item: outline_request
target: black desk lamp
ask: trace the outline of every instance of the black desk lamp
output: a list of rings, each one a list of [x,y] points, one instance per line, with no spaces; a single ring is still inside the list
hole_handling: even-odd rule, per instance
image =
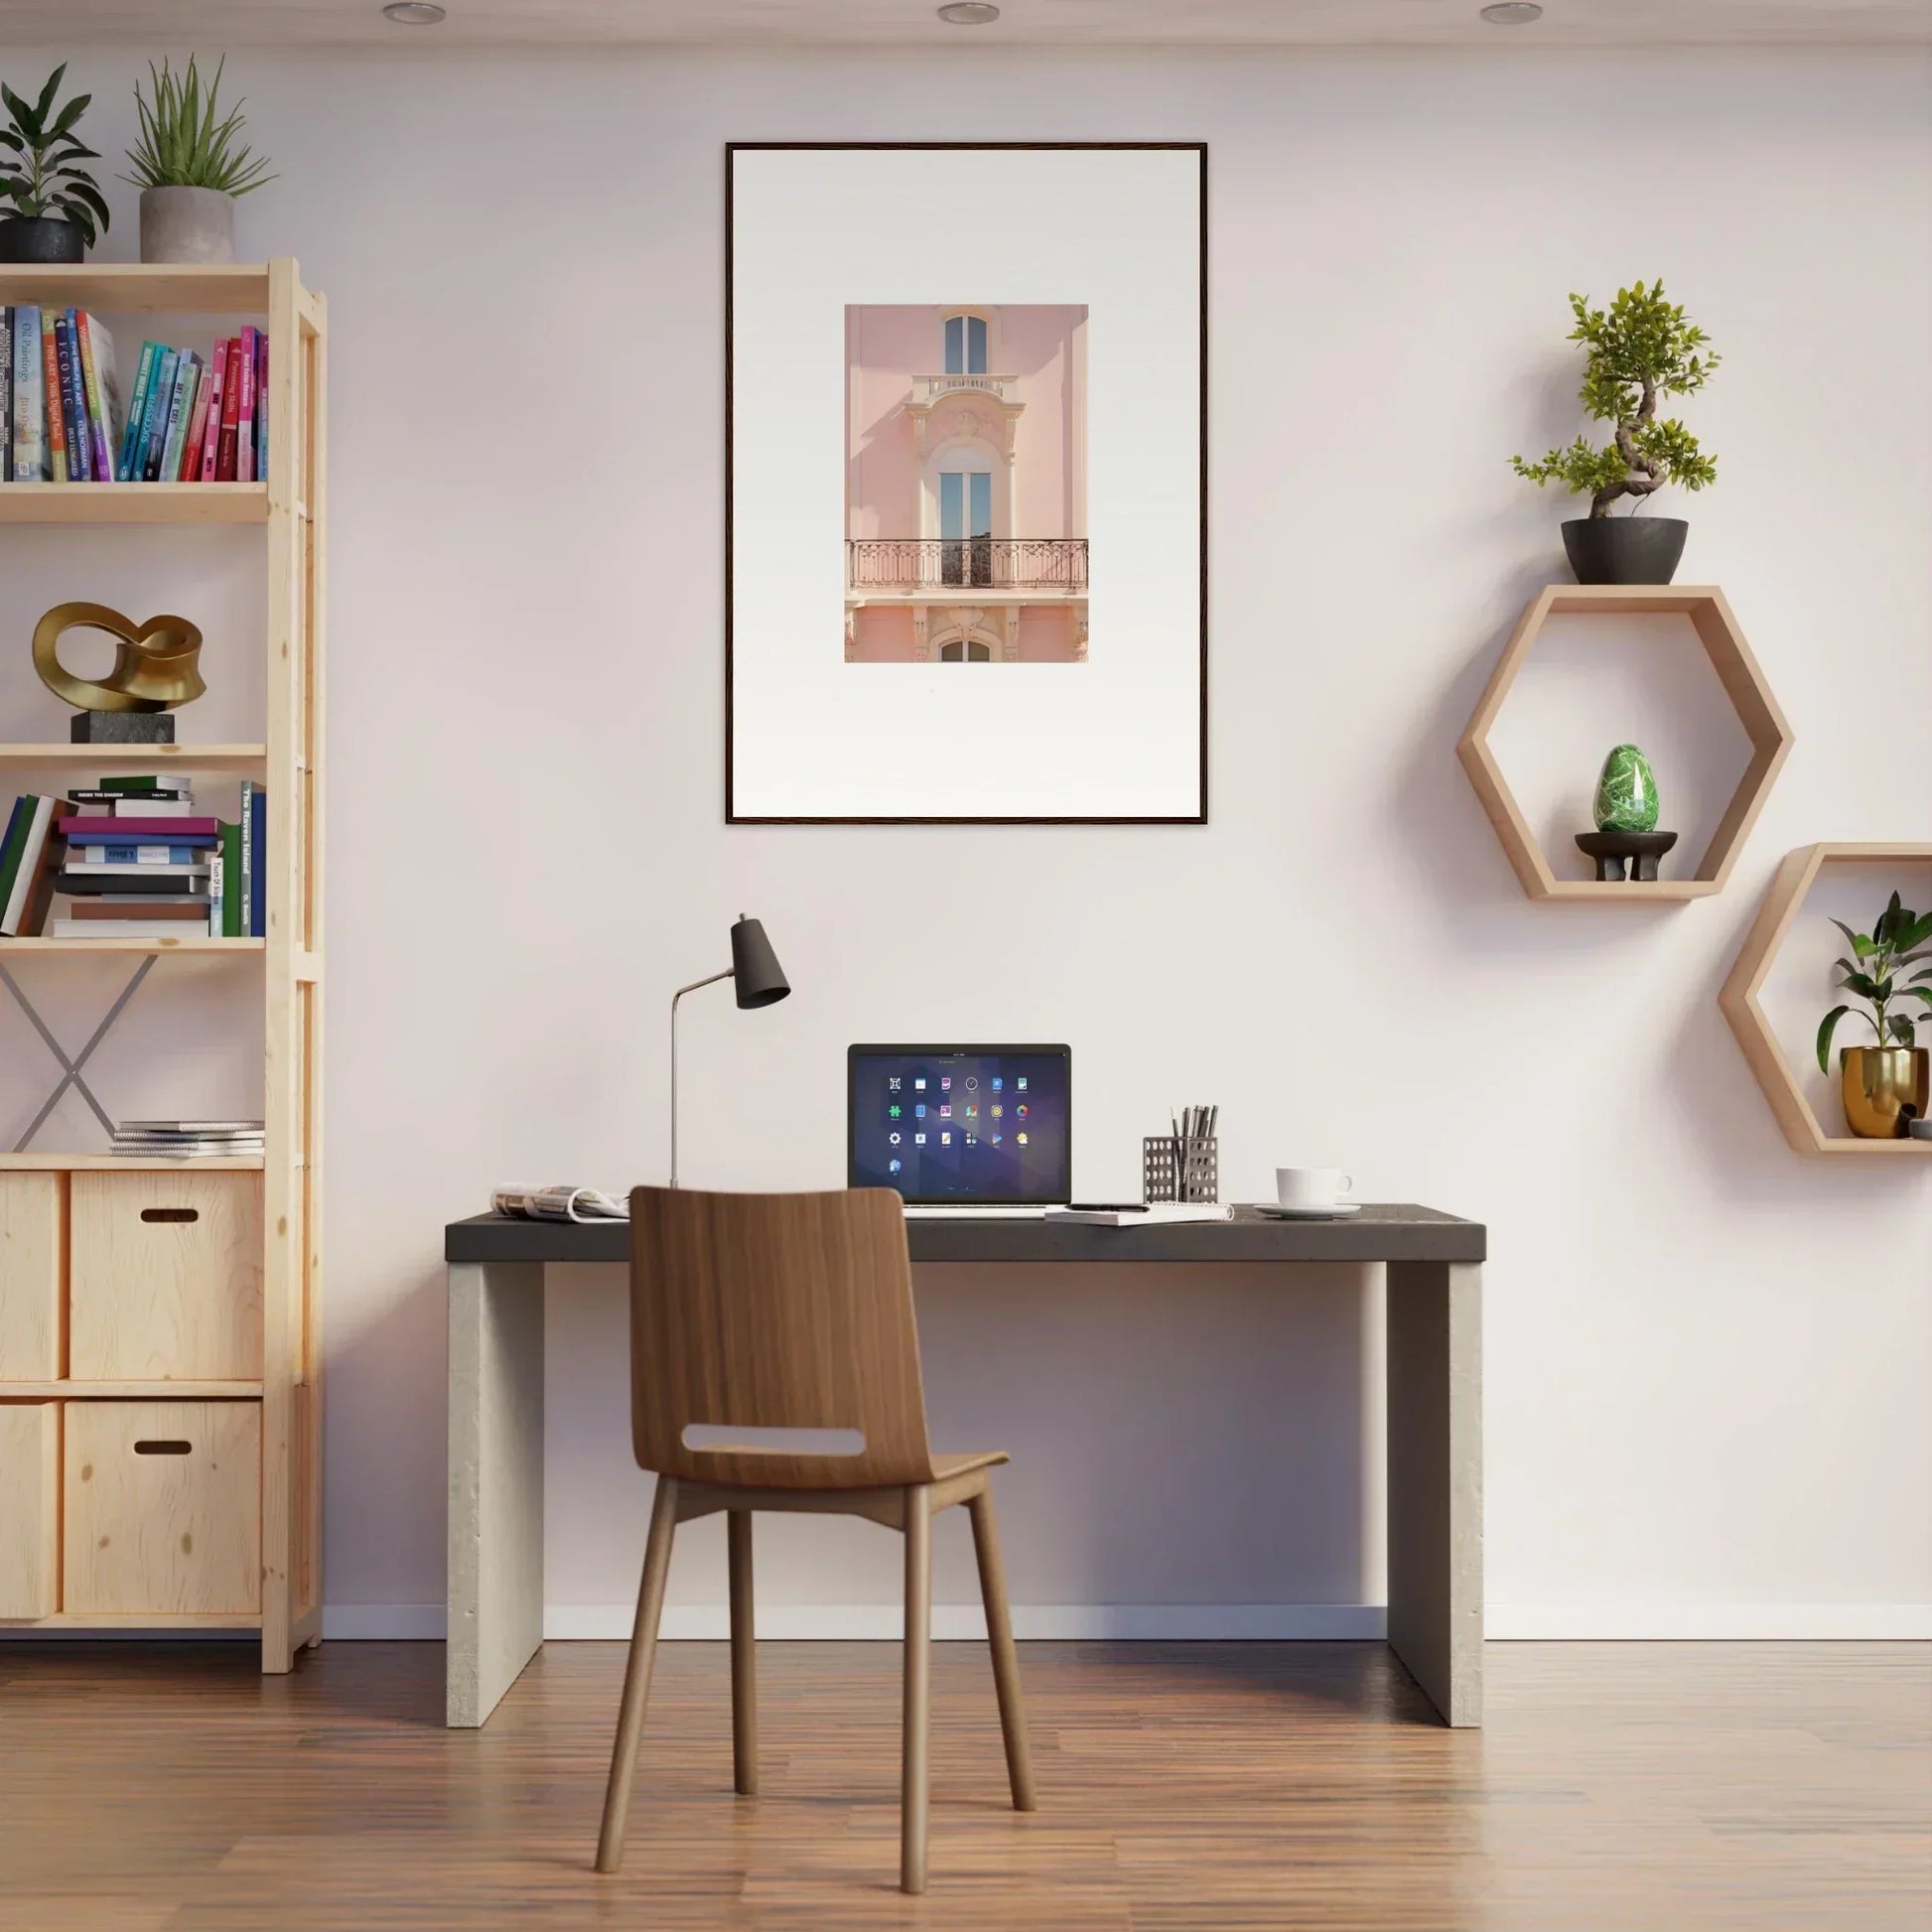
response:
[[[732,967],[680,988],[673,994],[671,1018],[670,1104],[671,1108],[670,1186],[678,1186],[677,1135],[677,1006],[686,993],[728,978],[734,980],[737,1006],[746,1010],[766,1007],[789,996],[790,988],[760,921],[742,914],[731,929]]]

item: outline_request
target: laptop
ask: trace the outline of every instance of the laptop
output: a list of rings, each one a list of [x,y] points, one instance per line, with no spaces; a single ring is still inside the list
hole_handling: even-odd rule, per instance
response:
[[[848,1185],[892,1187],[903,1196],[909,1213],[1035,1216],[1070,1200],[1070,1048],[1064,1044],[1007,1045],[909,1045],[854,1044],[848,1050]]]

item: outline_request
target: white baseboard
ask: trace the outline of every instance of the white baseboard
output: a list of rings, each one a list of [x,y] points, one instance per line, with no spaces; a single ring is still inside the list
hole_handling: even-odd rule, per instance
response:
[[[325,1605],[323,1620],[324,1641],[444,1641],[447,1624],[446,1606],[441,1602],[432,1604],[381,1605],[373,1604]]]
[[[1493,1641],[1932,1641],[1932,1603],[1523,1605],[1491,1603],[1485,1607],[1485,1636]]]

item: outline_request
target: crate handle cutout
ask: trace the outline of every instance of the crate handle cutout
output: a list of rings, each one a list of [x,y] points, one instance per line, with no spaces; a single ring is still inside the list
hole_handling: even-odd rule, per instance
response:
[[[188,1207],[150,1207],[141,1210],[140,1219],[145,1223],[194,1223],[200,1219],[200,1210]]]
[[[692,1424],[686,1425],[681,1436],[682,1445],[689,1449],[723,1451],[747,1454],[813,1454],[844,1457],[864,1454],[866,1445],[864,1433],[859,1430]]]
[[[192,1446],[187,1440],[173,1439],[147,1439],[136,1441],[133,1445],[134,1453],[144,1455],[186,1455],[192,1452]]]

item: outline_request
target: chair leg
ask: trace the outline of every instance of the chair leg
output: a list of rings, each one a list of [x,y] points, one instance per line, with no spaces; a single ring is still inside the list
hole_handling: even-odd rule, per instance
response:
[[[596,1861],[597,1871],[609,1873],[620,1869],[632,1786],[677,1517],[677,1482],[661,1474],[657,1479],[630,1647]]]
[[[1029,1813],[1036,1808],[1016,1649],[1011,1629],[1008,1598],[991,1492],[985,1488],[968,1500],[1014,1809]]]
[[[929,1486],[912,1484],[904,1490],[905,1539],[901,1810],[901,1891],[915,1895],[925,1892],[927,1879],[930,1687],[930,1563],[931,1515]]]
[[[741,1796],[758,1794],[757,1695],[753,1564],[753,1515],[749,1510],[728,1511],[728,1548],[733,1717],[734,1787]]]

